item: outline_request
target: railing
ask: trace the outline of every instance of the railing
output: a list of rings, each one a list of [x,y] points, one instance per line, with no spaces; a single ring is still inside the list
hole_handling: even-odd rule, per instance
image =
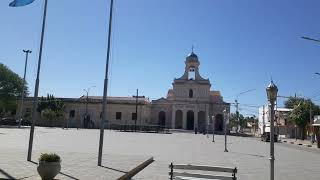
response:
[[[120,124],[111,124],[110,127],[110,129],[122,131],[128,132],[132,132],[136,131],[141,132],[145,132],[162,133],[169,133],[169,128],[164,127],[166,126],[154,125],[136,125]]]

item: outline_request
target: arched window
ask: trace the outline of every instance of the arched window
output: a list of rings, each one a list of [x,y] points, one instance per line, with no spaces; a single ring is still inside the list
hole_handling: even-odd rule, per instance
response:
[[[193,90],[191,88],[189,91],[189,98],[193,98]]]
[[[194,80],[195,78],[195,68],[194,67],[191,67],[189,68],[188,77],[189,80]]]

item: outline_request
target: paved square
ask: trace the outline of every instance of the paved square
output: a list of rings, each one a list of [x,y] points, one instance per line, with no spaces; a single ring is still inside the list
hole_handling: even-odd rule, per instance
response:
[[[115,179],[119,177],[129,170],[150,157],[154,157],[155,161],[133,179],[161,180],[168,179],[168,164],[171,162],[196,164],[218,166],[225,166],[238,167],[239,171],[238,176],[240,180],[265,180],[269,179],[269,143],[262,142],[256,138],[228,137],[228,146],[229,152],[224,153],[224,136],[218,135],[215,138],[216,142],[212,143],[212,134],[209,139],[205,135],[188,133],[159,134],[145,133],[136,133],[120,132],[105,130],[103,165],[105,167],[97,167],[97,159],[99,136],[99,130],[95,130],[74,129],[64,130],[60,128],[50,128],[36,127],[34,143],[33,161],[36,162],[41,152],[55,152],[62,156],[62,173],[57,176],[57,179]],[[12,128],[0,128],[0,178],[10,179],[40,179],[36,171],[36,164],[32,163],[26,161],[29,133],[29,128],[20,129]],[[320,151],[317,149],[310,149],[287,144],[277,143],[275,146],[275,179],[280,180],[299,180],[303,179],[314,180],[318,180],[320,176]]]

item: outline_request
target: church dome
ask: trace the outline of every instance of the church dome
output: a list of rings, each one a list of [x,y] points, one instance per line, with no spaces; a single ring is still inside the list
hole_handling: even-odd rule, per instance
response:
[[[190,52],[192,53],[188,54],[187,58],[198,58],[198,57],[194,52]]]
[[[198,56],[193,52],[192,52],[186,57],[186,61],[189,62],[198,62]]]

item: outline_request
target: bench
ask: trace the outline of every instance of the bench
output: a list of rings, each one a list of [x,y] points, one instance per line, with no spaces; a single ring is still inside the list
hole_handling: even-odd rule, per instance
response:
[[[176,164],[170,163],[169,166],[170,170],[169,174],[170,176],[170,180],[188,180],[201,178],[202,179],[206,179],[225,180],[236,180],[237,178],[236,179],[237,168],[223,167],[216,167],[199,165],[181,164]],[[221,172],[225,174],[227,173],[231,173],[231,176],[225,175],[218,175],[204,174],[184,172],[178,171],[180,172],[174,171],[177,170],[201,171]]]

